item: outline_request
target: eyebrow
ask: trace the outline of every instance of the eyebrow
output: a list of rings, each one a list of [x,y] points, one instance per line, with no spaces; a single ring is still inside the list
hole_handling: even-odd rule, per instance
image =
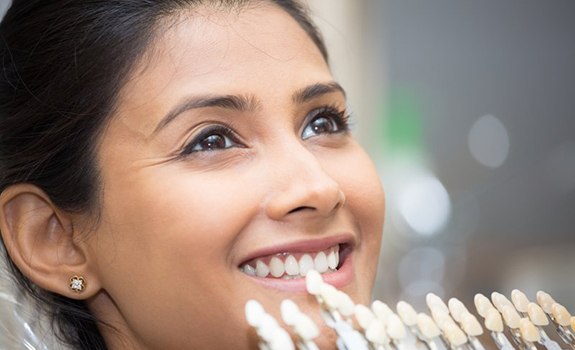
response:
[[[306,87],[302,89],[295,92],[292,97],[292,100],[294,103],[301,104],[305,103],[320,96],[331,93],[339,92],[345,96],[346,96],[345,90],[343,89],[341,85],[336,82],[330,82],[328,83],[317,83]]]
[[[261,102],[253,95],[228,95],[216,96],[208,95],[206,96],[192,96],[185,99],[163,117],[154,130],[152,134],[155,134],[165,127],[183,113],[189,110],[213,107],[239,111],[241,112],[254,111],[261,108]],[[330,82],[326,83],[318,83],[308,86],[296,91],[292,96],[292,101],[298,104],[302,104],[326,94],[337,92],[341,93],[345,96],[345,90],[337,82]]]

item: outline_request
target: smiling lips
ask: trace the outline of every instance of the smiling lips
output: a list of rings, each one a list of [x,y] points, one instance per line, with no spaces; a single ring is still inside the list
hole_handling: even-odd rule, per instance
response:
[[[321,273],[328,273],[337,271],[340,261],[340,246],[336,245],[318,252],[310,253],[281,253],[270,256],[253,259],[241,265],[240,270],[244,273],[251,276],[264,278],[292,279],[305,277],[308,271],[315,270]]]

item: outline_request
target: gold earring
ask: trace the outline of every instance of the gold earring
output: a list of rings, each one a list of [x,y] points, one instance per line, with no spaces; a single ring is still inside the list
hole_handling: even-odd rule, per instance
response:
[[[73,276],[70,280],[69,286],[71,290],[77,293],[82,293],[85,289],[87,284],[83,276]]]

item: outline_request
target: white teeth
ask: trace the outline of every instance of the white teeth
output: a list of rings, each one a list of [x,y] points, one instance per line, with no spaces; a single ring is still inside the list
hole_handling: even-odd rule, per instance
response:
[[[299,262],[299,266],[300,274],[304,276],[306,275],[308,271],[314,269],[314,263],[312,258],[309,254],[305,254],[300,258]]]
[[[275,257],[273,257],[270,262],[269,267],[270,272],[273,277],[281,277],[285,272],[284,264],[279,258]]]
[[[333,270],[335,270],[337,267],[339,259],[336,257],[336,253],[333,251],[332,251],[328,254],[327,259],[327,263],[329,268]]]
[[[321,273],[327,272],[328,268],[327,258],[324,252],[319,252],[316,256],[314,260],[316,270]]]
[[[293,276],[299,275],[300,274],[300,270],[299,265],[297,261],[294,256],[290,255],[289,255],[285,261],[284,266],[285,264],[285,271],[288,275]]]
[[[266,277],[269,273],[269,269],[267,265],[260,260],[257,260],[256,265],[256,276],[261,277]]]
[[[302,254],[298,261],[294,255],[289,254],[285,254],[285,259],[279,255],[273,256],[267,265],[262,259],[255,260],[255,267],[247,263],[241,266],[239,270],[248,275],[263,278],[270,276],[276,278],[292,278],[305,277],[310,270],[315,270],[321,273],[332,272],[336,271],[339,264],[339,245],[326,251],[321,251],[316,254],[314,258],[310,253]]]
[[[246,264],[246,265],[242,267],[242,271],[248,275],[252,276],[256,276],[256,272],[255,268],[248,264]]]

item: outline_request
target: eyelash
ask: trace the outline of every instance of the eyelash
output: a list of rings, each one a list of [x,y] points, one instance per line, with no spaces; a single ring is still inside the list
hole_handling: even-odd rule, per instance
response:
[[[206,152],[230,148],[236,146],[242,145],[233,129],[229,127],[224,125],[219,124],[217,125],[212,125],[206,128],[198,135],[191,140],[184,148],[181,153],[182,156],[186,156],[195,153],[202,152]],[[211,136],[217,136],[221,136],[226,144],[224,148],[212,149],[213,150],[207,149],[203,150],[195,149],[197,147],[203,142],[207,140]],[[227,144],[231,141],[231,145]]]
[[[348,114],[346,110],[341,110],[334,106],[326,106],[313,110],[306,119],[305,126],[301,136],[304,140],[317,135],[314,135],[307,137],[304,136],[305,130],[313,122],[321,118],[327,118],[331,120],[335,125],[336,130],[325,132],[328,134],[334,134],[345,133],[349,132],[350,128],[350,114]]]
[[[202,132],[191,140],[181,151],[180,156],[185,157],[195,153],[223,150],[234,147],[244,147],[233,129],[225,125],[217,124],[205,128]],[[324,134],[332,134],[347,133],[351,127],[349,122],[350,116],[345,110],[341,110],[334,106],[323,106],[311,111],[306,118],[305,126],[301,133],[301,137],[305,140],[320,135],[317,134],[306,137],[304,136],[306,129],[312,125],[312,123],[320,118],[327,118],[336,129],[324,132]],[[223,147],[211,149],[195,149],[203,143],[211,136],[218,136],[222,138],[217,141],[225,141]]]

